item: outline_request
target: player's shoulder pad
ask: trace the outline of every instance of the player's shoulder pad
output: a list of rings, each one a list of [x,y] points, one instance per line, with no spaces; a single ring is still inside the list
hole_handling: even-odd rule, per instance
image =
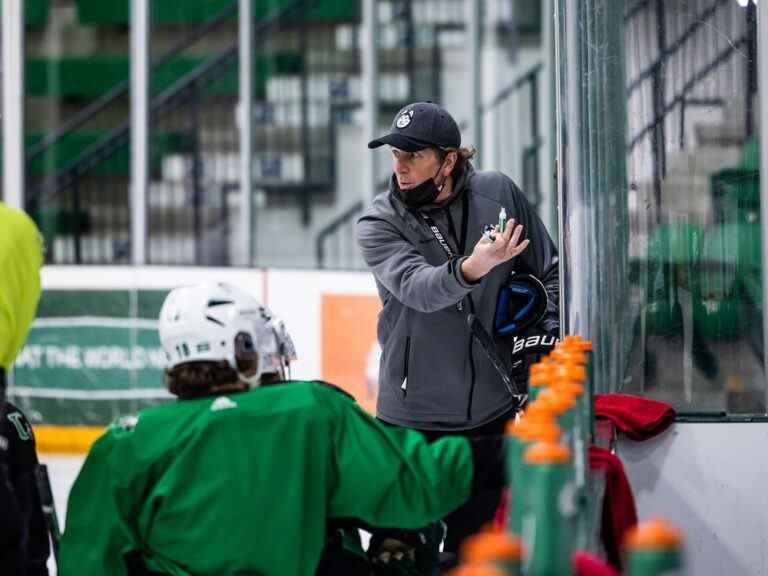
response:
[[[326,381],[320,380],[298,381],[300,380],[285,380],[283,381],[273,382],[268,385],[269,388],[280,386],[288,386],[295,385],[298,383],[303,383],[307,384],[318,385],[324,389],[328,389],[338,393],[351,401],[356,402],[356,398],[343,389],[333,384]]]
[[[119,431],[124,432],[131,432],[135,428],[138,423],[139,419],[139,414],[130,414],[121,416],[114,420],[111,427]]]
[[[3,417],[7,423],[6,427],[9,431],[13,431],[21,441],[28,442],[34,442],[34,436],[31,425],[23,413],[11,403],[7,402],[3,411]]]
[[[319,385],[324,388],[329,389],[345,397],[352,402],[356,402],[356,399],[350,393],[336,385],[322,380],[313,380],[312,382]]]

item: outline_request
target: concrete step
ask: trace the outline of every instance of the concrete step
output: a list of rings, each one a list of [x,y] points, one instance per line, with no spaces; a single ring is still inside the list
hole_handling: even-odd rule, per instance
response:
[[[148,263],[173,265],[196,264],[214,266],[226,266],[230,264],[230,254],[232,238],[221,229],[214,230],[209,229],[197,245],[193,235],[153,235],[149,237],[147,243]],[[127,264],[130,260],[131,243],[128,234],[114,234],[82,237],[80,241],[80,253],[81,263],[93,263]],[[72,264],[76,258],[74,237],[70,236],[60,236],[55,239],[50,250],[53,264]]]
[[[726,146],[708,146],[671,153],[667,156],[666,173],[666,179],[681,177],[692,177],[696,176],[707,177],[713,173],[725,168],[736,166],[741,162],[742,150],[742,145],[730,145]]]

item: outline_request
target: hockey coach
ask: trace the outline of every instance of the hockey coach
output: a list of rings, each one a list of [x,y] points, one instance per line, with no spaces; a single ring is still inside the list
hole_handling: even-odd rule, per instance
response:
[[[460,129],[448,110],[428,101],[408,104],[397,113],[387,134],[367,144],[370,149],[388,145],[392,154],[392,174],[387,192],[379,193],[357,223],[357,238],[363,257],[373,273],[383,308],[378,319],[378,339],[382,349],[376,417],[389,424],[418,430],[431,440],[450,434],[471,436],[501,433],[507,420],[513,416],[519,404],[470,330],[467,319],[475,318],[503,351],[511,351],[508,337],[525,336],[525,329],[558,336],[558,252],[544,225],[514,181],[498,171],[476,171],[471,162],[475,149],[462,146]],[[463,538],[491,519],[501,494],[497,491],[478,495],[447,518],[446,550],[455,552]]]

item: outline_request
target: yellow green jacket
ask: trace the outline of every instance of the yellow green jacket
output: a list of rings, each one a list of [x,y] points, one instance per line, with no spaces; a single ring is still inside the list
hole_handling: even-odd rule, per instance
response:
[[[40,278],[39,271],[43,261],[41,237],[35,223],[24,213],[0,202],[0,367],[6,370],[10,368],[17,354],[24,343],[31,323],[34,318],[40,293]]]

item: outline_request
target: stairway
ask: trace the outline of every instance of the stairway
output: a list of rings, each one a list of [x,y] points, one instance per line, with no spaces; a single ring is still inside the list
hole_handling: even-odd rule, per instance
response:
[[[125,83],[129,73],[128,0],[105,3],[98,0],[60,0],[46,8],[56,15],[36,18],[37,28],[30,28],[27,69],[27,147],[36,154],[28,163],[29,208],[40,224],[48,244],[47,259],[52,263],[126,264],[130,262],[129,178],[130,152],[125,123],[131,109],[126,92],[41,152],[41,139]],[[235,11],[212,27],[206,23],[237,0],[187,0],[183,2],[153,2],[152,58],[158,59],[203,25],[206,32],[152,71],[151,94],[156,100],[170,93],[173,97],[151,121],[148,259],[149,263],[227,265],[238,248],[240,233],[235,228],[239,186],[237,26]],[[259,30],[254,79],[254,188],[259,231],[275,227],[296,229],[297,235],[313,237],[322,226],[351,203],[337,187],[339,133],[360,125],[361,106],[359,1],[308,0],[304,32],[295,17]],[[379,58],[383,125],[411,97],[432,98],[432,92],[416,93],[402,66],[409,57],[415,74],[412,82],[426,90],[436,85],[435,46],[419,43],[407,55],[398,40],[397,9],[382,12],[385,41]],[[258,255],[267,262],[283,259],[301,266],[313,266],[314,255],[305,242],[281,246],[285,253],[267,243],[259,242],[273,252]],[[256,4],[257,26],[300,1],[273,0]],[[418,26],[443,26],[456,15],[445,10],[423,14]],[[215,71],[215,80],[191,82],[203,70]],[[403,3],[383,2],[391,8]]]

